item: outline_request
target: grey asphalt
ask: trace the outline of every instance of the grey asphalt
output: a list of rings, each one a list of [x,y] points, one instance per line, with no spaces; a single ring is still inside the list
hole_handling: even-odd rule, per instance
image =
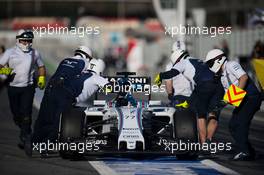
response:
[[[12,174],[27,175],[36,174],[41,175],[54,174],[59,175],[76,174],[97,175],[97,173],[87,160],[76,161],[64,160],[57,156],[56,155],[51,158],[43,159],[36,155],[32,158],[28,158],[22,150],[17,147],[18,137],[19,131],[12,121],[12,119],[8,104],[7,94],[4,88],[0,93],[0,175],[7,175]],[[257,160],[250,162],[238,162],[230,161],[229,159],[233,154],[230,152],[222,152],[212,156],[210,158],[216,162],[242,174],[263,174],[264,160],[264,119],[264,114],[260,112],[256,115],[256,119],[252,123],[250,135],[250,139],[257,151]],[[226,142],[233,141],[228,130],[228,122],[231,115],[230,109],[227,110],[224,110],[220,119],[220,125],[216,135],[216,140]],[[37,110],[33,109],[33,118],[36,119]]]
[[[0,175],[29,175],[33,174],[44,175],[78,175],[96,175],[98,174],[91,165],[90,165],[88,161],[76,161],[64,160],[57,156],[56,155],[51,158],[43,159],[36,155],[31,158],[27,157],[24,152],[17,147],[19,131],[15,125],[12,120],[11,113],[9,109],[8,102],[7,94],[4,88],[0,93]],[[33,111],[33,118],[35,119],[37,114],[37,110],[35,108]]]
[[[238,172],[241,174],[250,175],[256,174],[257,175],[263,175],[264,165],[264,112],[258,112],[254,117],[254,119],[252,120],[249,137],[250,141],[255,149],[257,154],[256,159],[255,161],[238,162],[234,161],[230,161],[229,158],[232,157],[233,153],[231,152],[224,152],[216,155],[214,159],[211,159],[222,165]],[[227,110],[223,110],[220,120],[220,125],[216,133],[216,139],[217,141],[226,142],[233,142],[233,140],[228,130],[228,123],[231,116],[232,111],[229,109],[225,109]]]

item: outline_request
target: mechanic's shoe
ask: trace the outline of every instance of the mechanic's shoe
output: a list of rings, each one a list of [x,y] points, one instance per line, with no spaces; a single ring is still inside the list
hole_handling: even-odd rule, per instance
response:
[[[49,152],[46,150],[45,150],[40,153],[41,157],[41,158],[45,158],[49,157]]]
[[[32,138],[30,134],[26,136],[25,141],[24,148],[25,146],[24,150],[25,148],[25,152],[27,156],[32,157]]]
[[[24,147],[25,141],[25,137],[22,137],[20,133],[19,140],[19,141],[17,145],[20,149],[24,149],[25,145]]]
[[[250,145],[249,146],[249,151],[251,158],[255,160],[256,156],[256,152],[254,148]]]
[[[211,154],[210,150],[200,150],[199,153],[200,156],[210,156]]]
[[[207,156],[211,155],[210,144],[211,146],[211,140],[210,139],[206,139],[205,143],[203,143],[208,145],[208,150],[203,150],[203,149],[199,151],[199,155],[203,156]]]
[[[18,148],[23,150],[24,148],[24,143],[20,142],[17,144]]]
[[[42,159],[43,158],[47,158],[55,154],[59,154],[58,153],[57,151],[45,150],[40,153]]]
[[[254,160],[254,157],[247,153],[241,152],[239,152],[239,153],[235,155],[232,159],[234,161],[249,161]]]
[[[205,143],[209,144],[208,145],[208,146],[213,142],[211,140],[207,138],[205,141]]]

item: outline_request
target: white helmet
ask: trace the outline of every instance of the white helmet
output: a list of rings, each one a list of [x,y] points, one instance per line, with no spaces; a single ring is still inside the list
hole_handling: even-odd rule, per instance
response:
[[[20,30],[19,30],[16,36],[16,41],[17,39],[16,45],[24,52],[28,52],[30,51],[32,47],[32,43],[34,36],[33,32],[30,30],[26,30],[22,29]],[[21,41],[28,41],[25,43],[21,43]]]
[[[209,67],[209,68],[212,72],[217,73],[219,71],[221,67],[227,59],[223,51],[219,49],[212,49],[214,50],[210,50],[207,54],[205,61],[206,63]]]
[[[172,53],[170,59],[172,63],[173,64],[174,64],[178,63],[181,59],[186,57],[188,56],[188,52],[186,51],[186,47],[184,43],[185,42],[179,41],[177,41],[173,44],[172,49]]]
[[[103,72],[105,68],[105,64],[103,60],[101,59],[96,59],[94,58],[90,61],[90,65],[89,70],[94,71],[96,74],[101,75],[99,74]]]
[[[79,46],[75,51],[75,55],[79,55],[84,58],[91,60],[93,57],[92,58],[92,53],[91,49],[85,46]]]

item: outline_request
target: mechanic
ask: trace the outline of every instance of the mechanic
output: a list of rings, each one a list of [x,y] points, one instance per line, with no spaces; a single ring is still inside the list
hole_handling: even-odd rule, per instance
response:
[[[49,140],[51,142],[57,142],[59,128],[60,114],[65,110],[72,107],[76,101],[79,102],[88,99],[91,94],[99,88],[95,86],[101,86],[109,82],[91,71],[88,71],[89,65],[88,59],[92,60],[91,52],[90,49],[84,46],[82,46],[75,51],[75,56],[71,58],[67,58],[61,62],[55,73],[50,80],[45,92],[41,105],[40,112],[34,127],[34,132],[32,142],[37,143],[45,143]],[[28,145],[26,153],[30,156],[32,153],[31,144],[26,144]],[[94,71],[99,63],[98,61],[93,64],[93,69]],[[48,154],[48,151],[46,151],[42,154]],[[88,68],[86,67],[88,64]]]
[[[83,89],[81,93],[76,99],[76,105],[81,107],[83,102],[84,103],[97,91],[99,87],[104,88],[103,90],[106,91],[110,92],[112,88],[107,89],[108,85],[109,85],[113,86],[114,82],[110,82],[106,79],[100,76],[100,75],[103,71],[105,68],[105,64],[103,60],[99,59],[92,59],[90,62],[90,66],[89,71],[93,72],[93,76],[85,81],[83,87]],[[123,92],[119,92],[117,97],[116,100],[116,106],[127,106],[129,101],[134,107],[137,103],[130,93]],[[127,83],[127,79],[123,78],[122,78],[117,81],[118,85],[123,86]]]
[[[217,127],[219,114],[221,109],[217,107],[223,96],[224,91],[220,81],[219,77],[214,76],[214,73],[209,70],[208,66],[204,64],[201,60],[193,58],[188,55],[185,50],[179,50],[178,55],[174,60],[172,69],[168,71],[159,73],[155,78],[155,82],[159,87],[161,84],[163,79],[170,79],[182,73],[191,83],[194,90],[190,98],[190,103],[191,109],[195,108],[198,118],[198,123],[200,143],[206,143],[210,144]],[[207,121],[206,120],[207,114],[208,116]],[[207,122],[208,120],[208,124],[206,126]]]
[[[166,90],[168,94],[168,98],[170,101],[172,106],[173,106],[184,103],[185,101],[189,103],[190,97],[192,93],[193,89],[191,82],[182,74],[178,74],[180,75],[174,77],[171,79],[165,80]],[[172,49],[172,53],[170,58],[171,62],[168,63],[166,67],[166,71],[170,71],[173,66],[173,64],[171,63],[176,62],[176,61],[181,53],[181,50],[186,50],[186,49],[184,42],[180,41],[177,41],[173,44]],[[188,52],[186,51],[186,54],[185,52],[184,57],[186,57],[188,56]]]
[[[81,46],[76,49],[74,53],[74,57],[66,58],[60,62],[59,66],[54,74],[50,79],[45,91],[40,107],[38,117],[35,123],[34,128],[33,139],[32,137],[33,142],[45,142],[48,138],[52,141],[56,141],[58,131],[59,117],[63,110],[72,105],[73,102],[75,102],[75,98],[78,96],[82,89],[82,84],[84,80],[81,74],[87,70],[89,65],[89,62],[92,58],[92,52],[87,46]],[[32,153],[28,152],[29,156]]]
[[[105,87],[105,85],[109,83],[109,81],[101,76],[99,75],[104,71],[105,67],[105,64],[103,60],[101,59],[93,59],[90,61],[90,65],[89,69],[92,73],[92,76],[84,81],[83,86],[82,92],[80,94],[76,99],[76,105],[78,106],[79,103],[84,103],[101,87]]]
[[[248,138],[249,132],[250,124],[256,112],[260,109],[261,103],[261,93],[247,74],[242,68],[240,64],[234,61],[228,61],[226,56],[225,56],[224,52],[218,49],[214,49],[209,51],[206,57],[205,61],[208,65],[211,71],[221,76],[221,81],[226,92],[232,83],[233,84],[246,91],[247,93],[239,107],[237,107],[233,110],[232,117],[229,123],[229,128],[230,132],[236,143],[237,151],[232,160],[251,160],[255,158],[255,151],[250,142]]]
[[[11,111],[13,115],[13,119],[15,123],[20,129],[20,141],[18,146],[23,149],[26,137],[29,137],[31,133],[32,111],[32,107],[35,90],[34,77],[35,70],[33,66],[38,66],[38,74],[37,85],[40,89],[44,89],[45,85],[45,80],[46,72],[45,67],[42,61],[40,53],[35,49],[32,48],[32,44],[34,36],[33,32],[29,30],[19,30],[16,36],[16,46],[5,51],[3,55],[0,59],[0,74],[11,76],[12,78],[8,84],[8,94]]]

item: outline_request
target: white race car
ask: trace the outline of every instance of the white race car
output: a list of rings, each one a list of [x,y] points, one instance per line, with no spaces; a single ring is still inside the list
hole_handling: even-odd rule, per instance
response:
[[[73,108],[66,111],[61,115],[59,138],[60,143],[74,144],[72,143],[85,145],[85,151],[60,150],[60,155],[64,158],[69,158],[77,154],[96,155],[136,156],[142,154],[151,156],[156,155],[176,155],[178,159],[193,159],[197,158],[196,150],[180,149],[180,145],[194,143],[198,143],[197,123],[195,113],[188,109],[171,107],[159,101],[143,100],[138,100],[132,101],[124,95],[115,94],[118,96],[113,99],[107,100],[94,100],[94,104],[86,108]],[[119,73],[115,79],[124,79],[135,87],[147,85],[150,81],[150,77],[137,77],[127,73]],[[135,79],[145,78],[144,83]]]

